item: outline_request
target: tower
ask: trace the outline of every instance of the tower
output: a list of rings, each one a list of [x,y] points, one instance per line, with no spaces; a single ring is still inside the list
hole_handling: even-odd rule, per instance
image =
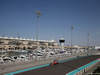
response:
[[[62,48],[63,50],[64,48],[64,43],[65,41],[62,37],[59,41]]]

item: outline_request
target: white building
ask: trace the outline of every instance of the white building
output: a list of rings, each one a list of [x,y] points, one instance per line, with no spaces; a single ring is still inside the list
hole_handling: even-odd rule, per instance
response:
[[[53,47],[58,46],[58,43],[53,40],[47,41],[49,40],[38,40],[38,41],[31,39],[27,39],[23,38],[25,39],[21,38],[16,38],[10,37],[12,38],[4,37],[0,37],[0,48],[1,50],[8,49],[6,50],[11,49],[35,49],[37,46],[37,42],[39,47],[40,48],[44,48],[51,47],[49,48]]]

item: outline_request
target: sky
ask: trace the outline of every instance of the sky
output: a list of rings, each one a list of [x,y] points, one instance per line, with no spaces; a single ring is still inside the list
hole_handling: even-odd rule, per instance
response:
[[[37,16],[35,12],[37,10],[39,10],[42,14],[38,19],[38,39],[41,40],[52,40],[52,39],[59,43],[59,40],[62,36],[65,40],[65,45],[71,45],[71,26],[75,27],[74,28],[72,32],[73,32],[73,45],[83,46],[87,46],[87,33],[89,33],[89,45],[92,46],[100,46],[100,0],[0,0],[0,37],[4,37],[4,35],[10,38],[10,37],[14,37],[14,38],[18,37],[18,32],[21,38],[32,39],[36,39],[37,25]]]

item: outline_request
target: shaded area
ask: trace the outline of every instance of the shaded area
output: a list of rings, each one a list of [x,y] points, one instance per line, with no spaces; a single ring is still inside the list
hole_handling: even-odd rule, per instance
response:
[[[93,71],[93,75],[97,74],[96,73],[100,74],[100,66],[98,67]]]
[[[90,56],[77,59],[65,62],[59,64],[54,66],[49,66],[36,69],[24,72],[16,74],[13,75],[65,75],[65,74],[70,72],[80,67],[93,61],[99,58],[100,58],[100,55],[96,55],[94,56]]]

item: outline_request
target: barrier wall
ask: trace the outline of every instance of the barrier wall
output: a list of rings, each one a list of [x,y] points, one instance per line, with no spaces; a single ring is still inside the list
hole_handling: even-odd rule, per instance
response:
[[[81,75],[94,66],[99,63],[99,60],[98,59],[94,61],[83,66],[65,75]]]

